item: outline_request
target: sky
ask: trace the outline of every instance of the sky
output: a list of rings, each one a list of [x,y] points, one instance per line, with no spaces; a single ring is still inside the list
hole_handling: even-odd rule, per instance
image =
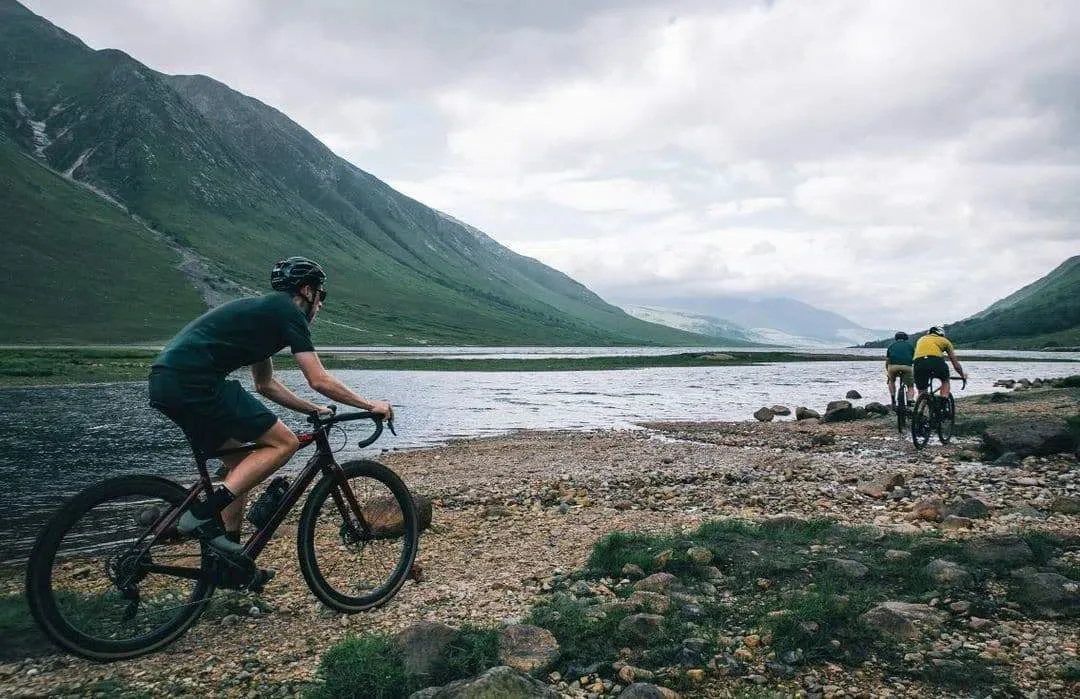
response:
[[[343,157],[410,196],[476,226],[505,246],[565,272],[612,302],[665,306],[665,298],[789,296],[842,314],[868,328],[912,328],[961,319],[1043,275],[1080,249],[1080,3],[1070,0],[771,0],[547,0],[543,3],[478,0],[26,0],[25,5],[97,48],[118,48],[166,74],[206,74],[283,111]]]

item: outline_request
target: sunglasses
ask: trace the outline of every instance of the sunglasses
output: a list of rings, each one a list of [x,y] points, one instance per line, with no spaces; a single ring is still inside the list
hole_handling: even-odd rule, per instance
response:
[[[327,292],[325,288],[321,288],[317,290],[316,294],[319,302],[325,302],[327,296]]]

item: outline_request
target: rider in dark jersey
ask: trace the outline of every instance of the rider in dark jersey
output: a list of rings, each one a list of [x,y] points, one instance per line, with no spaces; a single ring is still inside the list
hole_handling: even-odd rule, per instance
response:
[[[271,355],[288,347],[311,388],[331,400],[393,418],[390,403],[362,398],[325,370],[311,343],[309,327],[326,299],[326,275],[319,265],[300,256],[278,261],[271,273],[272,292],[260,297],[235,300],[207,312],[180,330],[153,362],[149,379],[150,403],[180,426],[196,448],[204,453],[253,441],[263,446],[255,451],[222,457],[228,474],[208,502],[199,502],[181,517],[177,528],[207,541],[218,551],[236,560],[243,554],[239,541],[246,493],[287,462],[299,447],[296,435],[237,381],[225,378],[234,370],[250,365],[257,393],[278,404],[305,414],[329,412],[327,408],[301,398],[274,378]]]

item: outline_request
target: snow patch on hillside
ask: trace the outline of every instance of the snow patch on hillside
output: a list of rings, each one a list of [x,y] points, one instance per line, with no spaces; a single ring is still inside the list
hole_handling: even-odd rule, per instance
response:
[[[41,158],[45,158],[44,150],[51,144],[46,132],[46,122],[34,120],[32,115],[22,99],[21,93],[15,91],[14,96],[15,107],[20,116],[24,118],[31,127],[35,153]]]

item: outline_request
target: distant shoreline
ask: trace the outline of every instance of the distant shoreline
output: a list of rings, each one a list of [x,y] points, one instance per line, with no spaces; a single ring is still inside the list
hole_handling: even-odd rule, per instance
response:
[[[735,366],[774,363],[856,361],[863,362],[880,362],[882,358],[849,354],[819,354],[797,351],[737,351],[725,352],[691,351],[660,355],[620,355],[585,357],[501,358],[444,358],[419,355],[373,357],[362,352],[328,348],[320,353],[326,367],[333,370],[485,371],[596,371],[633,369]],[[157,350],[141,346],[137,347],[0,347],[0,388],[92,384],[144,380]],[[997,362],[1028,361],[1079,363],[1070,358],[1047,358],[1003,357],[964,357],[965,362],[993,361]],[[274,357],[275,366],[282,369],[294,369],[296,365],[289,354]]]

